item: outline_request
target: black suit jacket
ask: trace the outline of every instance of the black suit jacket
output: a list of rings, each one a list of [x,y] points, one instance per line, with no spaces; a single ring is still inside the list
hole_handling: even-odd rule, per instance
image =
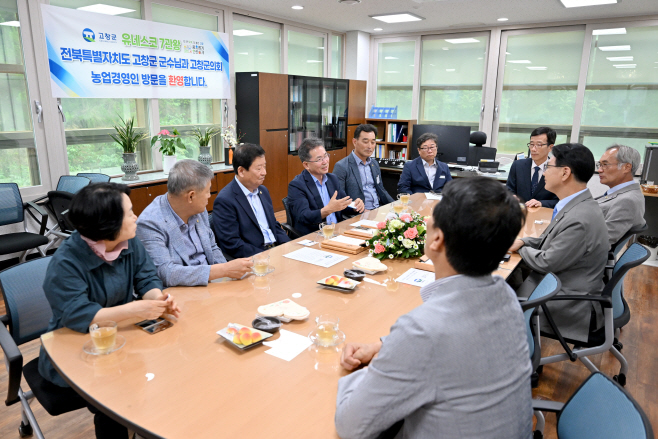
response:
[[[223,253],[235,258],[249,257],[264,250],[264,237],[252,208],[247,198],[234,178],[228,185],[221,190],[214,201],[212,217],[212,227],[217,242]],[[266,187],[261,185],[259,189],[259,197],[265,213],[269,227],[273,234],[278,244],[291,241],[275,218],[270,194]]]
[[[532,158],[528,158],[514,161],[509,172],[507,183],[507,188],[525,202],[534,199],[541,202],[542,207],[554,208],[559,200],[557,196],[545,189],[545,182],[543,173],[533,194],[531,188],[531,170],[534,165]]]
[[[424,193],[432,191],[437,192],[441,192],[445,184],[452,179],[448,165],[440,161],[435,158],[435,163],[437,163],[437,169],[434,180],[431,185],[424,168],[422,158],[418,157],[417,158],[406,162],[404,165],[403,171],[397,186],[399,193],[408,193],[412,194],[420,192]]]

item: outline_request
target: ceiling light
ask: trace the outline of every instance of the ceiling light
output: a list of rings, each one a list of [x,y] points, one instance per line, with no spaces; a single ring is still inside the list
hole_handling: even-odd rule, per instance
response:
[[[386,71],[383,73],[390,74],[396,74],[401,72],[398,71]]]
[[[500,17],[502,18],[498,18],[497,21],[504,22],[509,20],[508,18]]]
[[[446,42],[453,44],[475,43],[480,42],[480,41],[474,38],[461,38],[459,39],[445,39]]]
[[[0,25],[16,27],[20,27],[20,22],[18,21],[8,21],[6,22],[0,23]]]
[[[299,5],[295,5],[295,6],[290,7],[295,10],[300,10],[304,9],[304,7]]]
[[[372,30],[377,31],[381,31],[384,29],[380,28],[375,28]]]
[[[602,51],[627,51],[631,50],[631,46],[629,45],[622,45],[618,46],[603,46],[597,48]]]
[[[307,63],[321,63],[324,61],[318,60],[307,60]]]
[[[560,0],[566,8],[578,7],[589,6],[601,5],[612,4],[616,4],[618,0]]]
[[[610,29],[603,29],[593,30],[593,35],[615,35],[626,34],[626,28],[612,28]]]
[[[543,70],[547,70],[547,67],[545,66],[527,66],[526,68],[530,70],[535,70],[539,71]]]
[[[608,59],[610,61],[633,61],[635,57],[631,56],[623,56],[621,57],[609,57],[605,58]]]
[[[506,62],[517,64],[531,64],[531,61],[529,60],[509,60]]]
[[[338,0],[339,3],[349,5],[353,5],[361,3],[361,0]]]
[[[134,9],[130,9],[124,8],[103,4],[96,4],[92,5],[76,8],[79,10],[104,14],[109,15],[117,15],[124,14],[130,12],[134,12]]]
[[[446,72],[453,72],[456,70],[454,69],[446,69]]]
[[[423,20],[425,18],[409,13],[400,13],[396,14],[374,15],[369,17],[388,23],[397,23],[417,21]]]
[[[389,60],[393,60],[398,59],[400,58],[390,56],[386,56],[385,59]]]
[[[619,68],[636,68],[637,64],[616,64],[618,65],[613,65],[614,67]]]
[[[261,35],[264,33],[244,29],[233,30],[233,35],[236,36],[250,36]]]

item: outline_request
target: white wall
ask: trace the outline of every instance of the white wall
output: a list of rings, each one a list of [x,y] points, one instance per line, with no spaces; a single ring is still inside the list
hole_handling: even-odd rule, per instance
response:
[[[367,81],[370,73],[370,34],[359,31],[350,31],[346,33],[346,54],[345,58],[346,66],[346,74],[345,79],[362,80]]]

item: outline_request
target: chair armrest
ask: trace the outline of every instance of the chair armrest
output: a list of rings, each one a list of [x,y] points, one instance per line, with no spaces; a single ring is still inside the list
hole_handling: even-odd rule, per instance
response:
[[[43,196],[33,200],[32,199],[32,203],[37,203],[44,200],[48,198],[48,196],[46,195]]]
[[[23,208],[28,211],[28,212],[36,221],[40,223],[40,230],[39,234],[44,235],[46,229],[48,218],[48,213],[44,210],[42,206],[37,205],[34,201],[31,201],[24,203]],[[33,209],[41,215],[41,220],[37,219],[30,209]]]
[[[564,403],[559,402],[555,401],[545,400],[539,400],[533,399],[532,402],[533,410],[537,411],[541,411],[557,413],[561,412],[564,405]]]
[[[612,308],[612,303],[611,298],[607,296],[577,295],[557,295],[550,299],[550,301],[563,300],[588,301],[599,302],[603,308]]]
[[[281,226],[286,232],[290,238],[295,239],[301,237],[301,234],[294,229],[293,227],[286,223],[281,223]]]
[[[7,398],[4,403],[8,406],[20,401],[18,394],[22,377],[23,357],[14,340],[11,336],[4,324],[0,325],[0,346],[4,353],[7,362],[8,382]]]

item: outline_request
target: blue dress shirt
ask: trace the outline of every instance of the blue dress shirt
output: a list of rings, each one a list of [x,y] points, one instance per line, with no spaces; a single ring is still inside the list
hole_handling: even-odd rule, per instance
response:
[[[237,177],[234,177],[237,183],[247,198],[254,213],[264,238],[265,246],[277,242],[272,231],[269,226],[262,203],[258,195],[258,188],[253,192],[251,192],[241,183]]]
[[[372,158],[368,157],[365,164],[363,162],[353,151],[352,153],[357,164],[362,184],[365,200],[364,200],[365,209],[371,210],[379,207],[379,200],[372,175],[372,171],[370,167],[371,159]]]
[[[316,177],[311,174],[311,178],[312,177],[320,194],[322,201],[325,207],[330,201],[331,197],[328,192],[327,185],[326,187],[327,178],[326,173],[323,178],[321,183]],[[325,219],[327,224],[334,224],[338,222],[334,213],[330,213]]]
[[[188,255],[191,266],[208,265],[208,262],[196,227],[198,220],[194,221],[192,216],[186,225],[183,221],[176,213],[171,206],[167,197],[165,197],[167,206],[170,208],[173,215],[176,220],[182,234],[190,239],[184,240],[184,252]]]
[[[554,219],[562,208],[570,201],[577,196],[582,193],[588,190],[586,187],[585,189],[584,189],[565,198],[560,200],[556,205],[553,211],[552,220]]]

